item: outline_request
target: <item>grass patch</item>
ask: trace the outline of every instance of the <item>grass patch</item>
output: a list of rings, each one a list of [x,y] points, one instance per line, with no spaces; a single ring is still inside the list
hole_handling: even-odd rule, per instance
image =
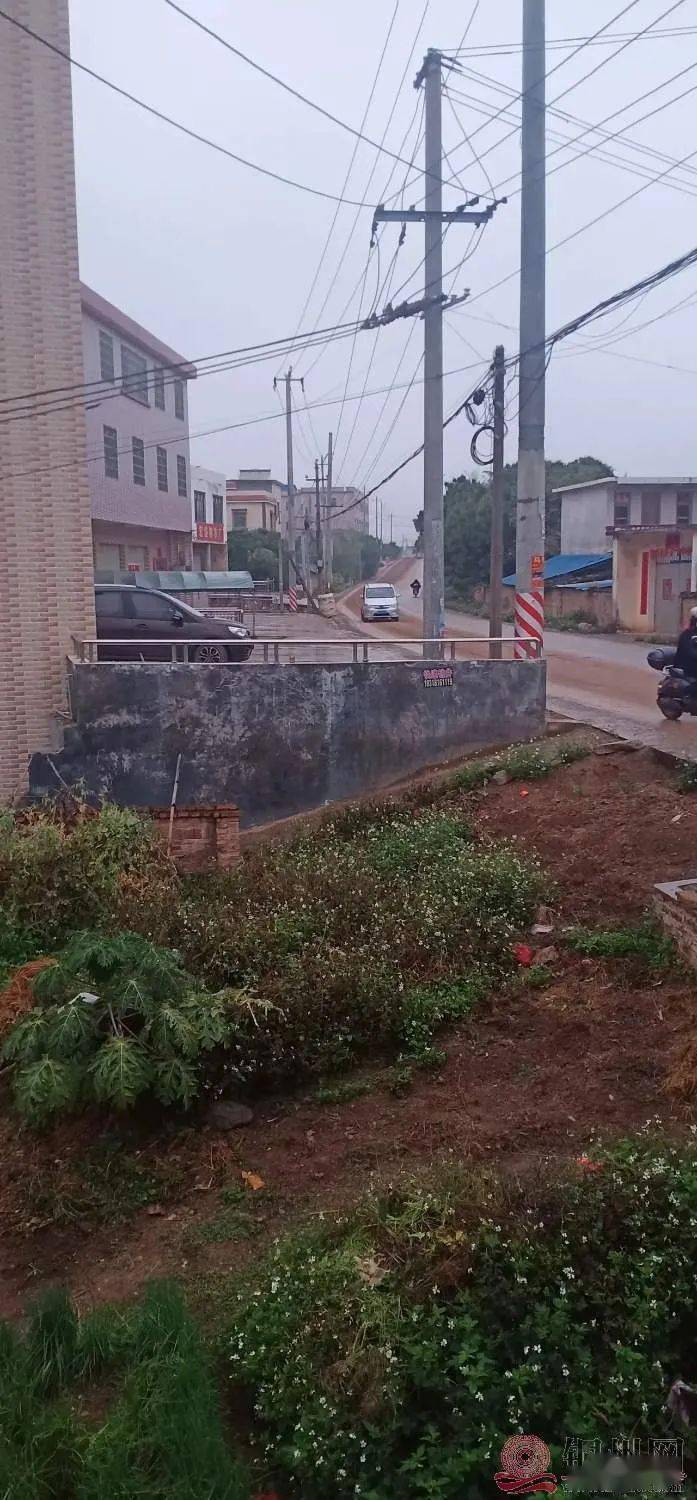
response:
[[[679,956],[674,943],[657,924],[648,919],[639,925],[606,929],[577,929],[567,934],[565,940],[572,950],[589,957],[613,960],[635,960],[642,966],[652,970],[665,972],[680,966]]]
[[[107,1495],[126,1500],[249,1500],[249,1479],[227,1446],[212,1369],[194,1325],[176,1289],[163,1285],[151,1287],[140,1304],[124,1312],[104,1307],[81,1319],[66,1293],[55,1291],[45,1294],[30,1315],[23,1335],[6,1324],[0,1324],[0,1494],[19,1500],[101,1500]]]
[[[313,1093],[311,1097],[313,1103],[330,1106],[339,1105],[350,1102],[369,1093],[375,1085],[375,1080],[371,1081],[366,1079],[347,1079],[331,1083],[321,1084]]]
[[[190,1250],[209,1244],[218,1244],[243,1240],[250,1238],[261,1232],[262,1226],[254,1213],[237,1206],[228,1206],[222,1208],[217,1215],[186,1230],[183,1239],[183,1248]]]
[[[514,745],[491,759],[473,761],[454,774],[448,783],[449,789],[467,793],[475,791],[488,784],[498,774],[511,781],[533,781],[545,779],[555,770],[576,763],[591,754],[588,748],[576,742],[570,742],[556,747],[536,745]]]
[[[508,1182],[484,1171],[437,1185],[399,1190],[347,1218],[283,1242],[239,1298],[226,1346],[232,1380],[251,1392],[259,1422],[258,1442],[273,1454],[279,1488],[312,1500],[363,1494],[374,1500],[482,1500],[490,1495],[503,1439],[515,1432],[540,1432],[552,1449],[552,1469],[563,1473],[562,1446],[565,1436],[634,1431],[659,1435],[670,1431],[664,1405],[672,1378],[696,1379],[693,1219],[697,1210],[696,1152],[666,1149],[643,1139],[604,1151],[592,1146],[591,1170],[572,1165],[563,1181]]]

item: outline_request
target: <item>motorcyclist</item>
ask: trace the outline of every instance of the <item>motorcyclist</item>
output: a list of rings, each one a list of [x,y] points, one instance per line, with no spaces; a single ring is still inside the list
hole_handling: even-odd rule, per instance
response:
[[[687,678],[697,679],[697,607],[691,610],[687,627],[681,631],[678,639],[675,659],[673,663],[674,668],[682,670]]]
[[[418,598],[419,594],[421,590],[421,582],[416,578],[412,581],[411,586],[412,594],[415,599]],[[697,614],[697,610],[695,613]]]

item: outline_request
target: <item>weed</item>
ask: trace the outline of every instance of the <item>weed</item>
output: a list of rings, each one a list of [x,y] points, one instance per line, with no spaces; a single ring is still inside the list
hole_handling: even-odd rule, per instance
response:
[[[249,1500],[249,1483],[240,1463],[227,1450],[212,1372],[196,1330],[177,1290],[167,1286],[152,1286],[141,1303],[125,1312],[103,1307],[81,1320],[65,1292],[45,1294],[30,1316],[25,1336],[16,1335],[6,1324],[0,1325],[0,1493],[21,1500],[98,1500],[105,1495],[153,1500]],[[108,1382],[108,1402],[97,1423],[81,1412],[80,1381],[103,1376]]]
[[[349,1500],[356,1492],[389,1500],[484,1500],[490,1493],[504,1435],[542,1431],[553,1446],[551,1469],[562,1473],[561,1434],[635,1430],[667,1435],[666,1395],[675,1373],[694,1379],[694,1224],[697,1211],[697,1158],[694,1148],[679,1152],[643,1137],[603,1151],[598,1144],[558,1182],[539,1175],[523,1184],[480,1171],[425,1188],[405,1187],[343,1220],[282,1242],[240,1296],[228,1343],[231,1378],[251,1392],[262,1434],[290,1491],[310,1500]]]
[[[686,794],[690,794],[697,791],[697,761],[687,761],[680,764],[678,775],[678,787],[679,791]]]
[[[117,1137],[107,1136],[79,1158],[51,1163],[49,1168],[26,1179],[22,1193],[22,1217],[45,1224],[66,1225],[74,1223],[113,1224],[125,1221],[150,1204],[166,1201],[176,1183],[175,1170],[160,1163],[147,1166],[123,1148]]]
[[[207,1244],[218,1244],[247,1239],[261,1232],[262,1225],[252,1212],[246,1211],[237,1206],[229,1206],[223,1208],[217,1215],[186,1230],[182,1241],[184,1249],[191,1250]]]
[[[409,1093],[412,1087],[414,1070],[413,1065],[407,1063],[396,1065],[386,1073],[385,1080],[388,1091],[396,1097],[402,1097]]]
[[[653,921],[647,919],[636,927],[608,929],[576,929],[566,935],[567,944],[575,951],[590,957],[613,960],[633,959],[653,970],[665,971],[678,966],[679,960],[675,945]]]
[[[373,1085],[370,1080],[360,1079],[348,1079],[334,1084],[320,1085],[312,1095],[313,1102],[324,1105],[339,1105],[354,1100],[368,1093]]]

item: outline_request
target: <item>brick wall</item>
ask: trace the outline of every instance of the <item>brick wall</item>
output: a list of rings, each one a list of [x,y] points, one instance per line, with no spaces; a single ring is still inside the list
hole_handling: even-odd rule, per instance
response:
[[[7,801],[25,788],[29,752],[57,743],[60,709],[64,707],[64,669],[72,633],[91,635],[94,631],[93,575],[84,409],[77,401],[64,409],[5,424],[0,430],[0,585],[5,631],[0,672],[0,800]],[[83,378],[70,71],[64,60],[5,22],[0,22],[0,205],[0,388],[4,397],[80,385]],[[8,0],[9,14],[61,48],[69,51],[68,0]]]
[[[672,890],[658,889],[655,894],[654,903],[657,914],[667,934],[673,939],[687,963],[693,968],[697,970],[697,882],[688,882],[682,889],[678,883]]]
[[[214,868],[228,870],[240,862],[239,809],[235,806],[218,806],[214,807],[175,807],[170,854],[180,873],[197,873]],[[151,814],[158,834],[166,845],[169,839],[170,809],[152,809]]]

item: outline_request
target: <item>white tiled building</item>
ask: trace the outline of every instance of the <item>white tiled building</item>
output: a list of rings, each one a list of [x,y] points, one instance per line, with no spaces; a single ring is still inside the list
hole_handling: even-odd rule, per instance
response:
[[[228,566],[227,541],[225,512],[226,478],[224,474],[201,466],[191,466],[193,564],[194,569],[208,571],[226,570]]]

